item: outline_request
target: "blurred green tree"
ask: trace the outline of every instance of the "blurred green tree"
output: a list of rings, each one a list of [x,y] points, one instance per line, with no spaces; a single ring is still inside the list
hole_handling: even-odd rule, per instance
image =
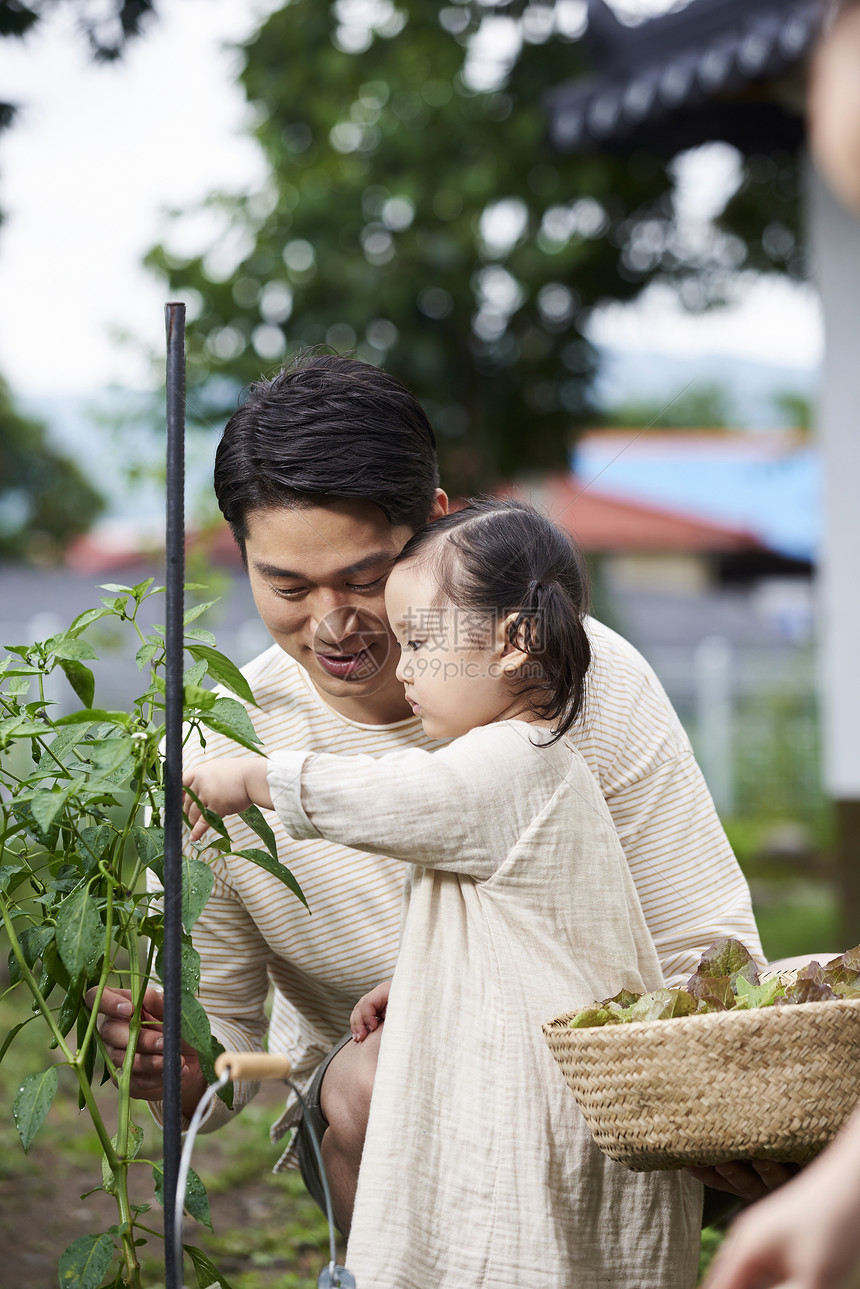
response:
[[[104,500],[74,461],[57,452],[47,443],[45,426],[16,412],[6,383],[0,379],[0,556],[46,561],[54,559],[70,538],[88,530],[104,508]]]
[[[269,183],[260,193],[215,193],[196,211],[179,211],[147,262],[165,276],[171,296],[189,305],[189,404],[204,422],[218,423],[234,408],[240,387],[309,346],[323,345],[386,365],[420,396],[437,428],[444,479],[453,492],[471,493],[522,471],[562,467],[577,426],[596,417],[590,394],[597,356],[585,333],[591,310],[608,300],[629,300],[653,279],[673,280],[691,309],[718,302],[744,262],[759,219],[774,223],[771,189],[781,173],[778,167],[749,184],[743,172],[732,211],[692,236],[675,209],[672,165],[650,157],[560,156],[548,145],[543,97],[547,89],[585,69],[576,6],[555,2],[493,6],[470,0],[446,6],[426,0],[294,0],[271,13],[243,49],[242,84],[270,170]],[[784,252],[789,239],[770,237],[766,245]],[[499,53],[507,41],[512,52],[502,68]]]
[[[695,386],[685,389],[677,397],[668,392],[665,398],[639,399],[621,403],[606,410],[602,419],[607,426],[640,428],[645,427],[690,429],[701,428],[726,428],[733,420],[731,400],[724,386],[713,382],[697,382]]]
[[[644,279],[620,263],[628,229],[671,185],[658,163],[558,157],[545,137],[544,89],[583,66],[578,43],[549,5],[552,39],[526,41],[502,87],[479,88],[474,60],[486,9],[478,3],[441,7],[433,0],[376,0],[371,4],[294,0],[271,14],[245,48],[241,82],[256,118],[255,131],[270,166],[270,183],[263,192],[211,195],[202,211],[180,213],[148,261],[189,306],[189,403],[204,420],[219,421],[235,406],[238,388],[305,347],[323,345],[383,364],[419,394],[438,432],[444,478],[453,491],[472,492],[524,469],[564,466],[572,427],[594,414],[588,393],[596,356],[583,331],[590,311],[599,301],[633,297]],[[176,249],[185,218],[213,220],[207,245],[191,256]]]

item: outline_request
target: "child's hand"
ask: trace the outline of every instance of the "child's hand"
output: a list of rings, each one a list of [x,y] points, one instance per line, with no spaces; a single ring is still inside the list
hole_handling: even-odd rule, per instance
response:
[[[183,775],[184,786],[194,792],[206,808],[222,817],[242,812],[252,804],[271,809],[272,803],[267,777],[267,761],[262,757],[251,756],[245,757],[204,760]],[[190,838],[192,842],[198,841],[209,828],[196,801],[186,794],[182,805],[192,828]]]
[[[351,1013],[350,1028],[355,1042],[362,1042],[371,1033],[375,1031],[384,1020],[391,986],[391,980],[382,983],[361,998]]]

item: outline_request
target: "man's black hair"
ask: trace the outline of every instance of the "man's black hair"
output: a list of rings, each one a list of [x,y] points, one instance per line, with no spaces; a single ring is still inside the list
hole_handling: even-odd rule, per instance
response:
[[[404,525],[415,530],[429,519],[439,482],[435,437],[428,418],[417,399],[392,375],[368,363],[341,355],[307,354],[271,379],[262,379],[248,387],[246,399],[228,421],[216,453],[214,483],[218,503],[244,556],[248,515],[255,510],[275,507],[304,508],[340,498],[364,501],[378,505],[392,525]]]

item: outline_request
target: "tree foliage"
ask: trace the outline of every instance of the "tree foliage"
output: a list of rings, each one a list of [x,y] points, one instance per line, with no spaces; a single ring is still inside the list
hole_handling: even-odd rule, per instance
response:
[[[53,559],[70,538],[89,529],[104,507],[104,500],[74,461],[55,451],[47,442],[45,426],[16,412],[5,382],[0,379],[0,556]]]
[[[149,259],[167,277],[171,295],[189,301],[189,402],[214,421],[231,411],[238,387],[307,346],[326,345],[383,364],[420,395],[438,431],[444,478],[454,491],[472,491],[525,468],[563,467],[571,427],[592,413],[588,392],[596,357],[583,332],[591,309],[602,300],[631,298],[643,278],[624,264],[624,247],[641,214],[670,184],[658,164],[559,156],[550,149],[542,100],[545,89],[582,67],[580,46],[556,27],[550,40],[525,45],[503,87],[477,89],[463,67],[485,11],[469,3],[445,9],[431,0],[380,1],[371,9],[319,0],[294,0],[271,15],[245,48],[242,86],[257,117],[256,133],[271,168],[265,192],[214,194],[205,207],[220,229],[198,256],[178,255],[171,233]]]
[[[693,388],[689,388],[675,395],[668,391],[664,397],[642,398],[628,401],[607,409],[604,418],[608,426],[638,428],[647,427],[685,429],[702,428],[724,428],[732,423],[733,416],[730,397],[724,386],[714,382],[700,382]]]
[[[586,69],[580,32],[563,28],[568,6],[556,2],[490,6],[469,0],[447,7],[428,1],[293,0],[271,14],[245,47],[241,78],[271,175],[264,192],[214,193],[203,207],[213,232],[193,255],[182,218],[204,212],[174,212],[178,222],[148,259],[167,279],[171,295],[190,304],[189,378],[191,401],[203,419],[218,422],[234,408],[240,387],[309,346],[326,345],[387,366],[420,396],[437,428],[444,479],[453,491],[473,492],[524,470],[563,467],[575,427],[596,414],[589,395],[597,357],[585,334],[592,309],[606,301],[627,301],[654,279],[672,280],[691,309],[720,301],[743,267],[796,269],[796,169],[792,157],[747,166],[723,221],[692,230],[677,215],[671,165],[649,156],[558,155],[547,141],[546,91]],[[489,23],[502,23],[521,40],[511,66],[495,79],[474,71]]]

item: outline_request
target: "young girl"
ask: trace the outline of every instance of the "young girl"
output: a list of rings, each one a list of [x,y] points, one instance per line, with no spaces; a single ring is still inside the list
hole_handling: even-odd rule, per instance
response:
[[[690,1289],[696,1281],[702,1188],[682,1172],[633,1174],[598,1151],[542,1035],[541,1022],[627,988],[641,993],[662,985],[660,969],[618,838],[599,787],[566,734],[582,710],[590,651],[583,623],[586,593],[582,559],[565,534],[530,508],[513,501],[479,501],[418,531],[402,551],[385,585],[386,610],[402,655],[397,674],[427,734],[451,742],[431,752],[415,749],[377,757],[284,752],[201,763],[185,781],[205,805],[223,816],[256,804],[276,811],[293,838],[321,837],[408,863],[400,953],[389,997],[384,985],[360,1001],[353,1014],[352,1032],[360,1041],[383,1012],[385,1021],[347,1257],[358,1284],[376,1289]],[[186,803],[195,841],[207,830],[197,805]]]

